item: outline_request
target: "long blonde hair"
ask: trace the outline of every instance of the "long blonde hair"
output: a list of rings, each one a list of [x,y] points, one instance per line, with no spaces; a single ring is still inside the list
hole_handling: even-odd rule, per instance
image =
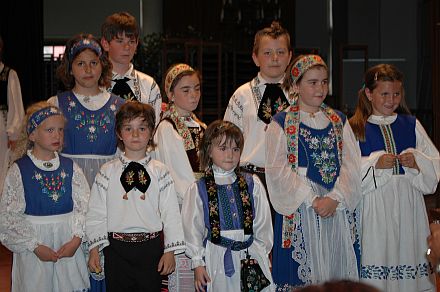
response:
[[[364,84],[358,93],[358,100],[355,113],[349,120],[349,122],[357,139],[361,141],[365,141],[365,126],[369,117],[373,112],[372,106],[365,92],[367,87],[371,93],[377,86],[379,81],[398,81],[402,83],[402,97],[399,105],[396,111],[398,113],[411,114],[405,102],[405,95],[403,85],[404,76],[394,65],[388,64],[379,64],[368,69],[364,77]]]

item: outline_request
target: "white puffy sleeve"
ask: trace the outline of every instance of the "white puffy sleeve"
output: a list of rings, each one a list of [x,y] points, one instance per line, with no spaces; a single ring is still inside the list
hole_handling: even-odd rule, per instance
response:
[[[170,122],[164,120],[159,125],[154,136],[154,141],[157,145],[155,152],[155,158],[165,164],[168,168],[174,181],[174,187],[180,204],[183,200],[184,195],[187,189],[195,180],[194,174],[184,147],[184,144],[182,138],[174,128]]]
[[[159,210],[161,219],[163,223],[164,243],[164,252],[174,251],[175,254],[184,252],[185,248],[184,233],[183,234],[182,220],[180,214],[179,207],[175,190],[173,180],[167,168],[164,167],[159,170],[161,171],[158,176],[159,192]]]
[[[275,210],[279,213],[286,216],[293,214],[304,201],[310,205],[316,196],[305,178],[292,171],[287,159],[287,141],[283,129],[276,121],[272,120],[268,127],[266,134],[266,170],[265,168],[266,179],[270,200]]]
[[[75,163],[73,165],[72,192],[72,197],[74,205],[73,207],[72,230],[73,235],[83,238],[85,234],[85,217],[87,212],[90,195],[90,189],[86,179],[80,167]]]
[[[415,131],[416,135],[416,149],[407,149],[401,153],[409,152],[413,153],[420,171],[410,168],[404,167],[405,173],[412,174],[412,185],[423,193],[428,194],[434,193],[440,178],[440,160],[439,153],[437,149],[418,120],[416,120],[416,127]]]
[[[20,82],[17,73],[12,68],[9,73],[8,82],[7,96],[8,100],[8,108],[7,119],[6,130],[9,140],[14,141],[18,139],[23,121],[24,115],[24,111],[21,91]]]
[[[268,256],[273,246],[273,229],[272,224],[271,213],[265,189],[262,183],[259,178],[255,175],[253,175],[254,187],[253,191],[254,205],[255,213],[253,222],[254,240],[253,244],[257,244],[260,248],[260,250],[264,250]]]
[[[204,239],[207,237],[208,231],[205,227],[203,203],[199,195],[199,191],[196,183],[193,183],[187,191],[184,197],[182,208],[182,219],[186,245],[186,255],[192,259],[192,269],[201,266],[205,266],[204,258],[205,254],[205,248],[203,244]]]
[[[88,210],[86,216],[86,233],[89,247],[89,251],[98,245],[100,250],[109,245],[108,237],[107,218],[107,205],[106,201],[109,184],[109,179],[112,168],[106,163],[100,170],[97,175],[91,190],[91,194],[88,206]]]
[[[3,189],[3,192],[0,203],[0,242],[14,253],[29,251],[33,252],[38,245],[43,243],[39,241],[35,230],[31,224],[26,218],[24,213],[26,205],[21,175],[18,165],[14,163],[10,168],[6,177]]]
[[[361,166],[361,154],[354,134],[347,120],[343,128],[343,139],[342,162],[339,175],[335,183],[334,188],[326,195],[342,204],[347,208],[352,211],[356,208],[362,197],[361,186],[360,182],[361,182],[360,172]]]

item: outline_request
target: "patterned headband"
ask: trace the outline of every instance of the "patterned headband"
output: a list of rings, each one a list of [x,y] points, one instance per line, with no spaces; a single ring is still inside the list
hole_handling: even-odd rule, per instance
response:
[[[35,112],[31,115],[27,124],[27,133],[28,135],[32,133],[44,120],[51,116],[58,115],[62,115],[61,111],[56,107],[52,106],[48,106],[48,107],[43,108]]]
[[[78,41],[74,44],[71,47],[69,55],[70,59],[74,59],[72,58],[79,52],[85,49],[90,49],[95,52],[98,56],[99,58],[102,54],[102,49],[98,42],[92,39],[88,39],[86,38]]]
[[[182,64],[177,64],[170,69],[166,76],[165,81],[165,89],[167,94],[169,94],[171,91],[171,86],[176,77],[182,73],[186,71],[195,71],[193,68],[186,64],[180,63]]]
[[[293,82],[294,85],[302,75],[313,66],[317,65],[321,65],[327,68],[326,64],[325,63],[320,56],[316,55],[305,55],[296,62],[293,66],[291,70],[291,75]]]

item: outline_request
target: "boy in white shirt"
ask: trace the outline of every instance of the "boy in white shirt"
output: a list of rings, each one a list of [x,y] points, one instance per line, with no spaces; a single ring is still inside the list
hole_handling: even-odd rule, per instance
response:
[[[112,82],[109,91],[127,100],[136,100],[143,103],[148,103],[154,108],[156,117],[156,126],[160,118],[162,100],[159,87],[153,78],[146,74],[134,69],[132,62],[133,57],[136,51],[139,41],[139,32],[135,17],[127,12],[119,12],[108,16],[101,27],[101,43],[104,49],[108,54],[110,60],[113,66]]]
[[[183,231],[179,208],[172,178],[166,166],[160,162],[151,158],[147,151],[151,145],[155,119],[154,110],[151,106],[137,102],[127,102],[119,110],[116,117],[116,132],[124,152],[121,156],[103,165],[95,180],[86,218],[86,231],[90,246],[89,269],[98,273],[104,268],[107,291],[161,291],[161,275],[170,274],[175,268],[174,254],[183,252],[185,248]],[[104,267],[102,267],[98,250],[103,250],[104,258]],[[160,235],[163,231],[163,244]]]

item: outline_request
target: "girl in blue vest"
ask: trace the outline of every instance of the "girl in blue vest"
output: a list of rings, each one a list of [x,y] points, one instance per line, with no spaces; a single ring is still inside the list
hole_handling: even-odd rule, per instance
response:
[[[86,179],[80,168],[70,159],[57,155],[63,143],[63,135],[65,120],[60,110],[46,102],[40,102],[30,107],[27,112],[25,129],[28,149],[21,158],[12,165],[7,175],[0,205],[0,241],[13,252],[12,285],[12,291],[28,292],[26,291],[86,291],[90,286],[85,258],[80,246],[85,229],[85,219],[90,193]]]
[[[82,34],[74,37],[67,42],[61,65],[57,68],[57,75],[64,84],[67,90],[49,99],[49,102],[59,107],[64,114],[67,120],[64,138],[64,145],[61,154],[74,160],[83,170],[89,185],[92,186],[96,175],[100,168],[104,163],[113,159],[117,151],[117,139],[115,129],[115,114],[124,102],[122,98],[107,92],[106,88],[110,85],[112,66],[100,43],[91,35]],[[104,274],[102,270],[97,274],[92,272],[91,284],[91,291],[105,291]],[[84,247],[84,251],[88,251],[88,247]]]
[[[410,115],[405,102],[403,83],[403,75],[394,65],[380,64],[369,69],[365,74],[364,85],[359,92],[359,98],[355,114],[349,121],[358,140],[362,156],[362,167],[361,171],[363,200],[363,212],[362,223],[363,227],[362,242],[361,279],[383,291],[435,291],[435,279],[425,254],[428,247],[426,238],[430,234],[426,209],[423,195],[433,193],[436,189],[440,174],[440,162],[439,153],[420,123],[415,117]]]
[[[270,273],[269,254],[272,248],[273,238],[273,232],[270,209],[264,187],[258,176],[240,172],[238,166],[243,147],[244,139],[241,130],[232,122],[217,120],[209,125],[202,139],[199,155],[201,168],[204,172],[204,176],[199,180],[191,185],[185,194],[182,209],[182,219],[187,249],[186,253],[191,259],[191,267],[194,271],[195,287],[196,291],[244,291],[241,282],[245,285],[246,279],[241,278],[241,268],[240,261],[246,257],[246,251],[252,258],[257,260],[262,272],[266,278],[264,285],[262,281],[256,281],[260,287],[256,290],[254,285],[247,286],[248,291],[274,291],[274,287]]]
[[[359,252],[357,227],[358,219],[354,211],[360,199],[360,154],[352,131],[344,115],[327,106],[324,101],[328,93],[328,69],[321,57],[314,55],[298,56],[289,68],[286,84],[294,97],[294,101],[289,109],[275,115],[267,130],[266,139],[266,179],[271,202],[276,212],[274,228],[274,244],[272,262],[273,277],[279,291],[290,291],[294,288],[330,280],[347,279],[358,280],[358,267],[357,256]]]

